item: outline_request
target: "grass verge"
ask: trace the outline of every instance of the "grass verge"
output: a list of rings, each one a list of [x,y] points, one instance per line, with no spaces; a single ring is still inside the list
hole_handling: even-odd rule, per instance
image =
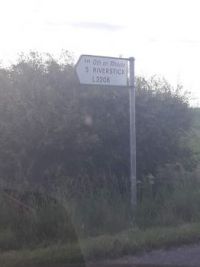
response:
[[[145,230],[135,229],[131,229],[112,236],[107,235],[81,240],[81,246],[84,256],[87,261],[101,260],[111,258],[116,258],[124,255],[133,254],[141,251],[154,249],[157,248],[167,248],[171,246],[175,246],[197,242],[200,240],[200,223],[195,223],[191,224],[186,224],[181,226],[171,227],[159,227]],[[81,263],[82,260],[78,246],[74,244],[74,245],[51,246],[44,248],[40,248],[33,250],[24,250],[5,252],[0,254],[0,267],[36,267],[40,266],[45,267],[59,267],[64,265],[62,264],[67,264]]]
[[[80,249],[76,246],[78,245],[73,245],[69,246],[69,245],[64,246],[58,245],[54,245],[56,246],[51,246],[44,248],[39,248],[32,250],[24,250],[12,251],[0,253],[0,266],[3,267],[49,267],[66,266],[66,264],[72,265],[74,264],[82,266],[83,260],[82,256],[80,253]]]

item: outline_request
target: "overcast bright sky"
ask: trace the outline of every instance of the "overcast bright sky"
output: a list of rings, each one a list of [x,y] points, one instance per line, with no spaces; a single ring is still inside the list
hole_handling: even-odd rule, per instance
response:
[[[136,75],[144,75],[148,77],[152,75],[158,75],[163,76],[173,85],[179,83],[183,84],[185,89],[191,91],[195,101],[200,104],[200,8],[200,0],[125,0],[121,1],[113,0],[13,0],[0,0],[0,58],[3,64],[11,63],[16,60],[17,54],[34,50],[53,53],[55,55],[59,54],[62,49],[71,51],[74,54],[76,61],[80,54],[89,54],[111,56],[135,57],[136,61]]]

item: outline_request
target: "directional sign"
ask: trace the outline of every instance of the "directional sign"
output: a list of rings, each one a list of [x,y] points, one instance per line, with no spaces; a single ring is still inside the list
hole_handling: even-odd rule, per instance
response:
[[[127,86],[128,84],[128,66],[129,60],[127,59],[107,57],[96,56],[86,55],[81,55],[76,65],[76,72],[78,77],[81,84],[99,85],[110,86]]]
[[[97,56],[87,55],[81,55],[76,65],[76,72],[79,80],[81,84],[97,85],[104,86],[129,86],[130,119],[130,178],[131,202],[134,212],[137,204],[137,192],[136,169],[136,140],[135,117],[135,107],[134,68],[134,58],[125,59],[123,58],[117,58]]]

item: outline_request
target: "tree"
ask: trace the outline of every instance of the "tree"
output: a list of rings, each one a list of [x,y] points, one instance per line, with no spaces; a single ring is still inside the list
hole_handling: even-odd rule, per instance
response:
[[[22,57],[19,62],[9,68],[0,70],[0,152],[1,159],[0,168],[0,177],[7,181],[24,181],[33,185],[54,186],[60,179],[69,180],[71,184],[88,190],[88,183],[92,183],[94,188],[101,186],[103,176],[110,177],[106,180],[112,189],[114,181],[122,189],[129,179],[129,104],[128,89],[113,88],[81,87],[76,78],[73,64],[70,57],[66,54],[62,63],[49,56],[43,57],[36,53],[32,53],[28,56]],[[180,140],[190,128],[191,115],[187,99],[178,89],[174,90],[167,82],[156,79],[147,80],[143,78],[136,78],[136,121],[137,143],[137,172],[139,179],[150,173],[154,174],[159,166],[172,162],[187,162],[190,156],[190,151],[184,146],[180,144]]]
[[[138,78],[136,88],[136,116],[137,138],[137,169],[140,179],[143,175],[154,174],[159,167],[169,163],[182,163],[186,165],[191,159],[191,151],[187,146],[182,144],[181,140],[188,132],[191,126],[192,119],[188,101],[187,95],[183,93],[179,85],[175,91],[166,81],[153,78],[148,81],[143,78]]]

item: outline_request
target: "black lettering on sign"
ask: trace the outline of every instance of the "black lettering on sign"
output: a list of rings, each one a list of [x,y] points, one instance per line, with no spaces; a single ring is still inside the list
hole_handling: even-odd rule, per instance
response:
[[[101,64],[101,60],[94,59],[93,61],[93,65],[98,66],[102,65]]]
[[[84,61],[84,62],[89,64],[90,63],[90,59],[87,59],[87,57]]]
[[[92,76],[92,81],[93,83],[102,84],[109,84],[110,82],[110,78],[106,76]]]
[[[107,83],[110,83],[110,79],[111,78],[107,77]]]
[[[122,68],[126,67],[125,66],[125,63],[123,62],[115,61],[111,61],[110,64],[111,67]]]
[[[113,75],[123,75],[125,74],[125,70],[122,68],[107,68],[93,67],[93,73],[100,74],[106,75],[104,74]]]

